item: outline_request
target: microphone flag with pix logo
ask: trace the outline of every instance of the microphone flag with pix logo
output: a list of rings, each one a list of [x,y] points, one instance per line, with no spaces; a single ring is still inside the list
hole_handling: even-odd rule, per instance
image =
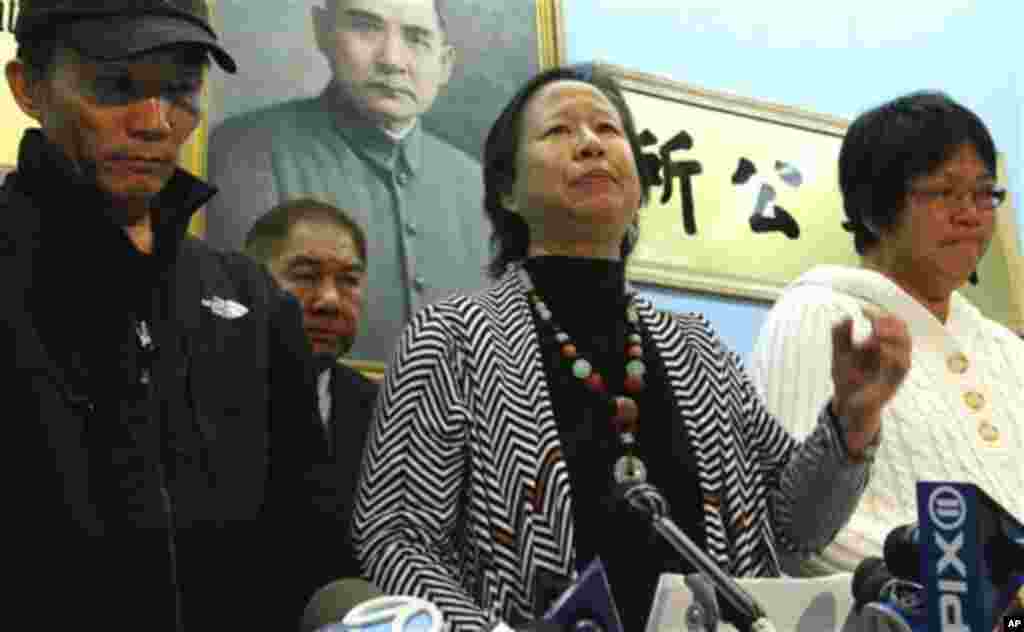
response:
[[[938,632],[989,632],[1000,623],[1002,613],[1000,604],[1012,578],[1014,558],[1020,558],[1020,524],[1004,509],[974,484],[951,482],[917,482],[917,492],[920,545],[921,580],[926,592],[928,629]]]

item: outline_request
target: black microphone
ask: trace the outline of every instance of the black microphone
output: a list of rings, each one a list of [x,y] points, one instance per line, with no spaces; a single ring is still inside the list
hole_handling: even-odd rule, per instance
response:
[[[921,553],[919,529],[915,522],[897,527],[890,531],[885,539],[883,547],[884,562],[894,576],[915,582],[921,583]]]
[[[774,626],[766,618],[764,610],[758,602],[730,576],[726,573],[668,517],[669,506],[667,501],[656,487],[648,483],[625,483],[617,486],[615,493],[633,510],[650,517],[653,528],[695,569],[709,578],[715,589],[742,619],[737,625],[737,629],[746,630],[765,631],[774,630]]]
[[[851,588],[855,603],[858,607],[868,602],[878,601],[884,585],[893,577],[887,566],[885,560],[875,557],[868,557],[861,561],[856,568],[853,575]]]
[[[885,563],[894,576],[914,582],[921,583],[921,554],[920,531],[917,523],[911,523],[894,528],[886,537],[883,547]],[[1014,540],[1011,535],[1012,528],[1003,520],[991,526],[989,537],[985,538],[982,550],[988,564],[991,578],[998,584],[1005,583],[1011,574],[1024,571],[1024,546]]]
[[[923,585],[895,576],[889,569],[886,560],[876,557],[868,557],[859,563],[854,572],[852,583],[852,591],[857,609],[869,602],[880,602],[894,605],[910,616],[922,614],[925,604],[925,594]]]

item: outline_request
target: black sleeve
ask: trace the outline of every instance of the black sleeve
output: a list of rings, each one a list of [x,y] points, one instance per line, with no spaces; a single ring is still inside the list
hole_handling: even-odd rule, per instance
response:
[[[361,577],[362,570],[353,550],[350,534],[351,519],[364,447],[368,430],[371,424],[379,385],[365,377],[358,371],[340,363],[334,370],[331,382],[332,394],[333,422],[332,429],[333,465],[330,471],[331,486],[336,488],[333,509],[339,520],[344,526],[342,558],[337,561],[344,577]]]
[[[302,328],[301,313],[296,299],[275,285],[272,289],[269,350],[270,414],[270,480],[280,485],[267,491],[283,493],[283,497],[269,497],[268,502],[290,502],[292,494],[287,493],[305,486],[303,482],[311,464],[324,462],[328,457],[328,445],[319,419],[315,378],[311,351]]]
[[[267,280],[271,285],[269,336],[269,375],[270,389],[268,486],[264,512],[272,539],[266,544],[279,568],[280,581],[275,583],[283,593],[272,598],[281,606],[286,625],[295,626],[307,601],[316,589],[339,576],[331,561],[336,556],[331,534],[342,532],[343,526],[333,524],[336,516],[321,508],[324,495],[323,467],[328,460],[328,444],[320,423],[311,351],[301,325],[301,312],[296,299],[276,286],[268,275]]]

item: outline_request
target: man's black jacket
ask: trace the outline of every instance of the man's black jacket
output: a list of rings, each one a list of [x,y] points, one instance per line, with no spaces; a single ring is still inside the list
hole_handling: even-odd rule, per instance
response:
[[[333,512],[337,519],[345,525],[343,536],[345,544],[344,552],[343,576],[360,576],[361,569],[352,549],[349,530],[364,447],[373,416],[374,408],[379,388],[378,384],[364,377],[360,372],[341,363],[332,369],[330,384],[332,402],[329,431],[334,467],[324,487],[328,489],[336,488],[336,505],[324,511]],[[327,536],[322,539],[333,544],[335,538]]]
[[[316,496],[308,465],[325,460],[327,447],[317,423],[314,386],[297,303],[278,288],[263,270],[240,255],[219,253],[185,235],[189,218],[215,191],[179,169],[154,203],[154,254],[141,255],[107,214],[109,203],[39,131],[28,131],[22,141],[17,169],[0,190],[0,369],[6,454],[4,475],[6,608],[9,619],[96,630],[295,630],[304,603],[316,586],[332,578],[329,544],[310,541],[307,533],[328,533],[310,500]]]

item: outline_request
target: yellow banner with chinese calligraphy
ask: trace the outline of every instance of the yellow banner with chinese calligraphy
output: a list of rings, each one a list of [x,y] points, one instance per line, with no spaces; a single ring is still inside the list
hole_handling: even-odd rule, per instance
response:
[[[640,240],[629,262],[630,279],[700,292],[772,301],[786,284],[817,264],[860,265],[851,234],[842,229],[844,217],[838,182],[838,154],[848,121],[700,89],[666,79],[600,63],[618,82],[634,117],[644,150],[641,160],[657,175],[649,204],[640,214]],[[1012,199],[1001,208],[996,237],[978,271],[981,283],[964,288],[964,294],[990,317],[1013,328],[1024,326],[1024,312]]]

